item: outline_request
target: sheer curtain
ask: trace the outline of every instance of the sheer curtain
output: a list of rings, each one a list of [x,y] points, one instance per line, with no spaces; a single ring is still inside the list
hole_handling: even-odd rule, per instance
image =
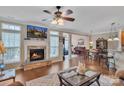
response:
[[[51,31],[50,34],[50,56],[51,58],[56,57],[60,56],[59,55],[59,33],[57,32]]]
[[[5,64],[14,63],[19,63],[20,61],[20,43],[21,41],[20,40],[21,36],[20,38],[21,27],[16,25],[10,24],[8,24],[2,23],[1,28],[1,33],[2,41],[3,41],[6,48],[6,53],[4,55],[4,62]]]

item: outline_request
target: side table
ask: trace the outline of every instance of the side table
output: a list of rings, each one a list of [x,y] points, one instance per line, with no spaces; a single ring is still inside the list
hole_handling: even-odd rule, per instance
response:
[[[16,71],[15,69],[7,69],[9,70],[5,70],[1,72],[5,75],[1,76],[0,77],[0,82],[11,79],[13,79],[13,83],[14,81],[15,83]]]

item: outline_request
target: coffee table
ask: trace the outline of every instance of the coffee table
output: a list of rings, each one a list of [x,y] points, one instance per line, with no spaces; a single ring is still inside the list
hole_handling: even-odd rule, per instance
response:
[[[0,77],[0,82],[11,79],[13,79],[13,82],[15,82],[15,79],[16,73],[15,69],[8,69],[10,70],[5,70],[1,72],[5,75],[1,76]]]
[[[101,73],[95,71],[89,70],[88,69],[85,73],[84,71],[84,74],[79,74],[77,71],[77,67],[74,67],[70,68],[66,70],[59,72],[58,75],[61,87],[62,85],[71,86],[88,86],[95,82],[100,86],[99,79],[99,78],[101,74]]]

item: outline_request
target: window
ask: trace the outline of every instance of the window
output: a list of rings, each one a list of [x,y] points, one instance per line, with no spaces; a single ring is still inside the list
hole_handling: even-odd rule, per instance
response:
[[[2,39],[4,42],[5,47],[20,47],[20,33],[14,33],[2,32]]]
[[[67,33],[63,33],[64,41],[64,51],[63,49],[64,55],[68,55],[69,51],[69,34]]]
[[[20,62],[20,37],[21,39],[20,35],[20,31],[18,30],[21,30],[21,26],[14,25],[12,24],[13,25],[9,24],[3,23],[1,25],[2,31],[1,29],[2,33],[1,31],[2,38],[2,42],[3,41],[7,51],[6,52],[4,55],[4,62],[5,64],[12,63],[16,63]]]
[[[57,32],[51,31],[50,34],[50,57],[58,57],[59,55],[59,33]]]
[[[21,30],[21,26],[11,24],[3,23],[1,25],[2,29],[11,30],[20,31]]]

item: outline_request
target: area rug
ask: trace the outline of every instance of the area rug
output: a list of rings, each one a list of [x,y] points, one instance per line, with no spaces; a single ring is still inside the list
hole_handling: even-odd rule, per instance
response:
[[[11,79],[9,80],[8,80],[0,82],[0,86],[7,86],[12,83],[13,83],[13,80]]]
[[[53,74],[52,74],[38,78],[31,80],[27,82],[26,83],[27,86],[59,86],[59,81],[58,77],[56,73],[55,73]],[[115,79],[110,78],[110,77],[105,75],[101,75],[99,81],[101,86],[111,86],[114,80]],[[90,86],[97,86],[97,83],[95,82]]]

